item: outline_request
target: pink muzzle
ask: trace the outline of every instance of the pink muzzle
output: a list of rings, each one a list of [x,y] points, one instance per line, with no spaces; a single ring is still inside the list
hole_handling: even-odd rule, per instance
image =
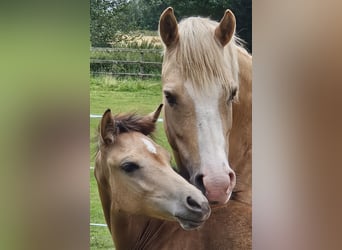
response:
[[[218,174],[204,175],[203,178],[203,183],[205,190],[205,194],[208,199],[211,203],[223,204],[227,203],[230,197],[232,191],[235,186],[236,180],[235,173],[231,170],[228,175],[227,173],[219,175]]]

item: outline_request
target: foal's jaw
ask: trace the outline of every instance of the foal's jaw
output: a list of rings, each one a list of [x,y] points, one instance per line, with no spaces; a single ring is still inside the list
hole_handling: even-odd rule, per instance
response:
[[[211,211],[209,204],[206,198],[201,194],[200,195],[198,200],[198,198],[194,199],[190,196],[187,197],[186,200],[178,210],[174,216],[180,225],[184,230],[191,230],[199,228],[203,225],[205,221],[209,218]]]
[[[159,218],[178,222],[183,229],[188,230],[192,230],[202,226],[205,221],[210,217],[211,209],[208,201],[201,191],[189,183],[168,166],[163,172],[164,180],[160,180],[159,185],[160,189],[150,194],[150,196],[142,199],[144,201],[149,201],[146,203],[154,204],[154,213],[152,210],[149,216],[155,217],[158,213],[161,217]]]

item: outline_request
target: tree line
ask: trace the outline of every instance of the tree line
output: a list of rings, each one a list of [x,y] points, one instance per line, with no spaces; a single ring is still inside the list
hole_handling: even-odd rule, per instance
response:
[[[156,31],[158,28],[159,17],[163,10],[169,6],[173,6],[178,21],[185,17],[194,16],[198,16],[209,17],[214,20],[219,21],[222,17],[226,9],[231,9],[235,15],[237,20],[237,35],[246,42],[246,47],[251,53],[252,49],[252,0],[246,0],[181,0],[168,0],[164,1],[158,0],[90,0],[90,39],[91,45],[95,47],[104,46],[108,46],[108,44],[118,32],[128,32],[138,30],[147,30]]]

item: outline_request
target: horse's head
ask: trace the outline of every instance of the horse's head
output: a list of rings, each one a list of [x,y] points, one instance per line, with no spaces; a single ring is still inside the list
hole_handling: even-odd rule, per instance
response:
[[[162,75],[163,88],[165,108],[164,125],[169,141],[173,149],[177,163],[181,171],[191,182],[205,193],[210,202],[222,204],[228,202],[236,181],[236,175],[228,163],[229,135],[232,125],[232,103],[237,99],[238,89],[238,65],[234,39],[235,25],[235,18],[232,12],[227,10],[220,23],[201,18],[187,18],[178,24],[171,8],[167,8],[160,17],[159,32],[165,47]]]
[[[178,221],[184,229],[192,229],[201,225],[210,216],[210,208],[207,200],[203,194],[189,183],[172,169],[170,163],[170,155],[165,149],[158,145],[148,136],[155,128],[155,123],[161,110],[162,105],[153,113],[147,116],[127,115],[112,116],[111,111],[107,110],[104,114],[100,124],[99,132],[99,149],[96,159],[95,174],[99,187],[107,189],[110,197],[110,206],[114,206],[115,211],[119,209],[129,214],[139,214],[161,219]],[[103,205],[109,203],[105,201]]]

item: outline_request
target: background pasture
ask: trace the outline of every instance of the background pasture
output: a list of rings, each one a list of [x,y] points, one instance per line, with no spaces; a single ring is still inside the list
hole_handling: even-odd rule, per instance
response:
[[[131,34],[123,35],[122,33],[118,38],[117,35],[111,44],[112,47],[92,47],[90,50],[90,71],[92,75],[118,75],[123,76],[127,75],[145,77],[160,77],[162,61],[162,48],[160,40],[157,35],[149,35],[149,36],[138,34]]]
[[[155,110],[162,101],[161,81],[157,79],[143,80],[131,78],[119,79],[108,77],[91,77],[90,82],[90,114],[102,115],[107,108],[111,109],[113,114],[124,112],[135,112],[141,114],[146,114]],[[106,224],[104,218],[100,201],[93,169],[94,163],[94,158],[96,147],[96,133],[100,118],[90,118],[90,194],[90,223]],[[107,227],[94,226],[90,226],[90,249],[114,249],[113,243],[109,231]],[[164,132],[162,123],[158,121],[157,129],[155,135],[155,141],[159,144],[171,151]]]

